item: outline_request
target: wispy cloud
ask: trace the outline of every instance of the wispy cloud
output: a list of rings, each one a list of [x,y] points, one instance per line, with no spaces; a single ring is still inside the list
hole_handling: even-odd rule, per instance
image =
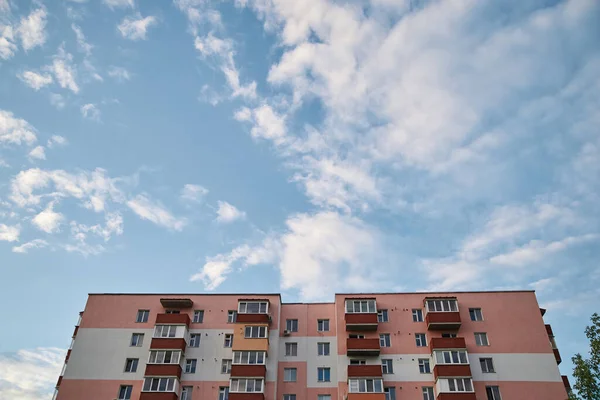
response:
[[[47,34],[45,30],[47,14],[45,9],[41,8],[32,12],[29,16],[22,18],[17,29],[17,32],[20,38],[24,50],[28,51],[36,47],[41,46],[46,42]]]
[[[43,87],[53,83],[53,79],[51,75],[44,73],[41,74],[34,71],[24,71],[18,75],[19,79],[25,83],[28,86],[37,91]]]
[[[185,184],[181,191],[181,199],[185,201],[192,202],[197,202],[195,203],[201,202],[206,195],[209,191],[201,185],[191,184]]]
[[[59,231],[61,223],[64,221],[64,216],[60,213],[54,211],[54,203],[50,202],[44,210],[35,216],[32,220],[32,224],[42,231],[51,234]]]
[[[218,202],[217,216],[216,220],[221,223],[229,223],[233,222],[237,220],[245,219],[246,215],[245,212],[239,210],[234,206],[227,202],[223,201]]]
[[[131,79],[131,75],[130,73],[126,68],[114,66],[110,66],[108,70],[108,75],[116,80],[120,82],[123,82]]]
[[[75,93],[79,93],[79,87],[76,81],[77,75],[76,70],[72,63],[73,58],[72,55],[64,50],[64,46],[60,46],[57,53],[53,58],[53,63],[48,67],[53,73],[59,85],[63,88],[68,89]]]
[[[162,226],[177,231],[181,231],[186,224],[186,220],[182,218],[177,218],[161,205],[151,200],[147,195],[141,194],[132,199],[127,202],[128,207],[141,218],[152,222],[157,225]]]
[[[22,119],[14,117],[13,113],[5,110],[0,110],[0,144],[13,144],[17,145],[26,144],[30,145],[37,141],[36,131],[28,122]]]
[[[157,24],[158,22],[154,16],[140,17],[142,16],[138,15],[134,17],[127,17],[118,25],[117,30],[121,33],[122,37],[133,41],[142,40],[146,39],[147,30],[152,26]]]
[[[103,0],[103,3],[112,9],[117,8],[134,8],[135,5],[134,0]]]
[[[12,250],[13,252],[18,253],[24,254],[29,252],[29,250],[43,248],[48,246],[48,242],[42,239],[35,239],[31,241],[23,244],[22,245],[13,247]]]
[[[0,224],[0,240],[3,241],[13,242],[19,240],[20,230],[20,226],[16,225],[17,226],[9,226],[5,224]]]
[[[94,121],[99,122],[101,119],[101,111],[95,104],[89,103],[82,106],[81,106],[80,110],[83,117]]]
[[[31,150],[28,155],[30,159],[35,160],[44,160],[46,159],[45,148],[42,146],[37,146]]]
[[[81,28],[77,25],[73,23],[71,27],[74,32],[75,33],[79,51],[83,52],[86,56],[90,56],[93,48],[93,46],[87,42],[84,34]]]

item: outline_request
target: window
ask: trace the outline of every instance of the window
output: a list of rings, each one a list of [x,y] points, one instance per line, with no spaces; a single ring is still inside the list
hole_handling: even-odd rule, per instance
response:
[[[450,378],[448,379],[441,379],[443,383],[442,382],[442,387],[447,389],[447,391],[452,392],[472,392],[473,388],[471,378]],[[447,388],[446,386],[444,383],[447,383]]]
[[[233,310],[229,310],[228,313],[228,318],[227,322],[230,323],[235,323],[237,319],[237,311]]]
[[[375,300],[346,300],[346,313],[376,313],[376,304]]]
[[[412,313],[413,322],[423,322],[423,314],[421,309],[414,309],[413,308]]]
[[[125,371],[125,372],[134,373],[137,371],[137,367],[138,365],[139,359],[135,358],[128,358],[127,360],[126,358]]]
[[[317,369],[318,375],[318,382],[330,382],[330,368],[328,367],[320,367]]]
[[[144,379],[144,383],[142,391],[145,392],[174,392],[175,382],[176,378],[171,377],[169,378],[149,377]]]
[[[424,400],[435,400],[433,387],[422,387],[423,399]]]
[[[486,390],[487,400],[501,400],[501,398],[500,391],[498,386],[486,386]]]
[[[442,333],[442,338],[456,338],[457,336],[457,334],[455,333]]]
[[[380,334],[380,346],[383,347],[390,347],[391,345],[391,341],[390,334],[384,333],[386,334]]]
[[[382,364],[382,373],[385,374],[393,374],[393,360],[391,359],[383,359],[381,360]]]
[[[252,392],[263,392],[263,379],[240,378],[238,379],[231,379],[230,384],[230,392],[245,392],[247,393]]]
[[[235,351],[233,354],[233,363],[236,364],[250,365],[259,364],[265,364],[265,352],[255,351]]]
[[[467,352],[463,350],[459,351],[453,351],[447,350],[445,351],[436,351],[434,352],[437,364],[468,364]]]
[[[238,313],[259,314],[266,314],[268,311],[268,302],[264,301],[257,301],[255,302],[240,302],[238,305]]]
[[[425,347],[427,346],[426,335],[423,333],[417,333],[415,334],[416,346],[419,347]]]
[[[267,327],[263,326],[246,326],[245,329],[245,338],[267,338]]]
[[[481,358],[479,359],[481,367],[483,373],[493,373],[495,372],[493,364],[492,358]]]
[[[481,308],[470,308],[469,311],[471,321],[483,321],[483,318]]]
[[[220,387],[219,390],[219,400],[228,400],[229,388],[230,387]]]
[[[385,387],[384,390],[385,396],[385,400],[395,400],[396,398],[396,394],[395,387]]]
[[[155,328],[154,333],[154,337],[157,338],[173,338],[176,336],[177,326],[175,325],[157,325]]]
[[[131,339],[130,346],[135,347],[141,347],[143,343],[144,334],[142,333],[133,333]]]
[[[488,340],[487,335],[486,333],[474,333],[475,337],[476,345],[479,346],[488,346],[489,344]]]
[[[327,394],[320,394],[317,396],[317,400],[331,400],[331,395]]]
[[[298,347],[297,343],[285,343],[285,355],[288,356],[297,356],[297,351]]]
[[[189,346],[192,347],[199,347],[200,345],[201,338],[201,334],[190,334]]]
[[[298,320],[296,319],[287,319],[286,322],[286,330],[292,332],[298,332]]]
[[[430,363],[429,359],[418,359],[419,370],[421,374],[427,374],[431,373],[430,364]]]
[[[317,322],[317,330],[320,332],[325,332],[330,330],[329,325],[330,322],[329,319],[319,319]]]
[[[232,360],[230,359],[223,359],[222,362],[221,369],[221,373],[224,374],[228,374],[231,372]]]
[[[180,400],[192,400],[192,396],[193,386],[183,386],[181,394]]]
[[[378,310],[378,322],[388,322],[388,310],[386,309],[381,309],[383,310]]]
[[[328,342],[324,342],[322,343],[317,343],[318,351],[318,355],[321,356],[329,356],[330,354],[330,343]]]
[[[196,372],[197,360],[195,359],[186,359],[184,372],[187,373],[194,373]]]
[[[233,334],[225,334],[224,337],[224,347],[226,348],[230,348],[232,347],[233,339]]]
[[[365,337],[365,335],[363,334],[349,334],[349,338],[354,339],[364,339]]]
[[[166,310],[166,314],[180,314],[180,310]]]
[[[129,385],[123,385],[119,387],[119,392],[117,400],[130,400],[131,398],[132,390],[133,386]]]
[[[136,320],[137,323],[143,323],[148,322],[149,314],[150,311],[148,310],[138,310]]]
[[[296,382],[297,374],[297,369],[295,368],[284,368],[284,382]]]
[[[350,365],[366,365],[366,360],[364,359],[351,359],[350,361]]]
[[[180,357],[181,355],[180,351],[166,350],[151,350],[149,359],[148,364],[179,364]]]
[[[201,323],[203,322],[204,314],[204,310],[195,310],[194,312],[193,319],[192,323]]]
[[[373,379],[357,378],[349,379],[349,393],[383,393],[383,383],[382,379],[378,378]]]
[[[454,312],[458,311],[457,302],[455,299],[439,299],[435,300],[427,300],[426,303],[428,312]]]
[[[284,394],[283,396],[283,400],[296,400],[296,395],[294,394]]]

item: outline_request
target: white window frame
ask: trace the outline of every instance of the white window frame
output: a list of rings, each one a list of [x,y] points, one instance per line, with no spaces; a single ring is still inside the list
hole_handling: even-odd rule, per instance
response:
[[[482,310],[481,308],[469,308],[469,312],[470,320],[474,322],[479,322],[484,320]],[[474,320],[472,317],[472,311],[475,318]]]
[[[238,303],[238,314],[268,314],[269,310],[269,301],[243,301]],[[248,307],[250,304],[252,308],[254,305],[258,305],[258,312],[252,312],[255,310],[248,311]]]
[[[143,343],[144,335],[144,333],[132,333],[131,339],[130,342],[130,347],[142,347]],[[135,342],[134,339],[134,338],[136,338]]]
[[[228,318],[227,322],[230,323],[235,323],[237,319],[237,314],[238,314],[237,310],[228,310]]]
[[[389,314],[387,309],[381,309],[377,311],[378,322],[381,323],[389,322]]]
[[[225,334],[224,337],[224,347],[227,348],[231,348],[233,343],[234,335],[232,334]]]
[[[392,374],[394,373],[393,364],[393,359],[381,359],[381,363],[382,371],[383,374]]]
[[[286,330],[290,332],[298,332],[299,326],[299,324],[298,319],[286,319]]]
[[[500,389],[498,385],[489,385],[487,386],[486,387],[486,396],[487,400],[502,400],[502,395],[501,397]],[[491,394],[491,398],[488,392],[488,389],[490,389]],[[495,388],[497,393],[493,393]]]
[[[427,299],[426,302],[426,308],[427,312],[459,312],[458,305],[458,301],[455,299]]]
[[[119,391],[116,400],[130,400],[132,395],[133,387],[132,385],[120,385],[119,387]],[[122,397],[121,393],[124,388],[125,392]]]
[[[150,310],[144,309],[139,309],[136,315],[136,323],[147,323],[149,318]],[[142,316],[142,318],[138,318],[140,317],[141,314]]]
[[[197,348],[200,347],[201,341],[201,334],[199,333],[191,333],[190,336],[189,342],[189,346],[193,348]]]
[[[226,387],[219,387],[219,400],[228,400],[229,391],[229,387],[225,386]]]
[[[469,364],[469,359],[467,350],[434,350],[434,358],[436,365],[443,365],[460,364],[464,365]],[[463,361],[460,359],[464,357]]]
[[[489,339],[486,332],[476,332],[474,334],[476,346],[489,346]],[[485,338],[485,342],[484,344],[482,340],[479,339],[481,338]]]
[[[287,342],[284,347],[285,353],[284,351],[285,356],[292,357],[296,357],[298,352],[298,343],[296,342]],[[295,348],[295,352],[290,350],[294,350]],[[290,349],[289,353],[288,350],[288,349]]]
[[[177,334],[177,325],[156,325],[154,330],[153,337],[156,338],[175,338]]]
[[[328,319],[318,319],[317,322],[317,331],[320,332],[326,332],[330,331],[330,320]]]
[[[331,368],[329,367],[318,367],[317,370],[317,381],[320,382],[331,382]],[[329,378],[330,379],[325,379],[325,372],[328,372]],[[321,374],[322,376],[323,379],[321,379]]]
[[[445,384],[442,385],[443,388],[447,387],[448,389],[443,392],[458,393],[467,393],[474,392],[473,382],[471,378],[440,378],[441,381],[445,381]],[[462,385],[462,391],[460,388]],[[454,387],[454,390],[451,388]]]
[[[376,300],[374,299],[347,299],[345,302],[345,307],[346,313],[377,313]]]
[[[482,373],[496,373],[492,357],[480,357],[479,360]],[[485,369],[484,367],[485,364]]]
[[[193,392],[193,386],[182,386],[182,388],[180,400],[190,400],[192,399],[191,395]]]
[[[262,351],[234,351],[233,356],[232,363],[235,365],[266,365],[266,352]]]
[[[318,342],[317,345],[317,352],[318,356],[330,356],[330,342]]]
[[[424,333],[415,333],[415,342],[417,347],[427,347],[427,335]]]
[[[265,326],[248,325],[244,327],[244,337],[247,339],[256,339],[261,338],[261,339],[269,337],[268,336],[268,330],[266,326]]]
[[[191,359],[191,358],[185,360],[184,368],[183,372],[186,373],[190,374],[194,374],[196,373],[198,362],[197,364],[197,359]],[[188,366],[190,370],[188,372]]]
[[[382,333],[379,335],[380,347],[391,347],[391,335],[388,333]]]
[[[349,393],[384,393],[383,379],[379,378],[350,378],[349,381]],[[369,383],[370,383],[372,390],[369,390]]]
[[[142,392],[175,392],[176,386],[176,378],[172,377],[145,377],[144,382],[142,388]],[[155,380],[158,382],[156,391],[152,389],[152,384]],[[162,382],[166,382],[166,390],[159,390]],[[147,381],[151,383],[147,386]]]
[[[296,382],[297,380],[297,368],[295,367],[287,367],[289,368],[284,368],[284,382]]]
[[[139,363],[139,358],[126,358],[126,361],[124,371],[126,373],[136,373]],[[128,365],[131,361],[131,367],[128,371]]]
[[[264,389],[264,379],[252,378],[232,378],[230,380],[229,393],[263,393]],[[251,383],[252,390],[248,391],[248,384]],[[238,389],[243,386],[243,391]]]
[[[284,399],[282,400],[296,400],[296,394],[284,394],[282,398]]]
[[[422,388],[423,400],[435,400],[435,395],[434,388],[430,386],[425,386],[423,387]]]
[[[387,386],[389,387],[384,387],[385,400],[396,400],[396,388],[393,386]],[[393,396],[392,394],[393,392]]]
[[[331,400],[331,394],[318,394],[317,396],[317,400]]]
[[[181,351],[177,350],[150,350],[150,352],[148,360],[148,364],[179,364],[181,357]],[[167,353],[169,356],[169,362],[164,362],[167,358]]]
[[[192,318],[192,323],[203,323],[204,315],[204,310],[194,310],[193,319]],[[200,316],[200,318],[197,318],[197,316]]]
[[[224,374],[229,374],[231,373],[232,363],[232,359],[222,359],[221,368],[221,373]]]
[[[350,359],[349,365],[365,365],[367,364],[366,359]]]
[[[430,374],[431,372],[431,364],[430,359],[426,358],[419,358],[418,360],[419,372],[422,374]]]
[[[412,309],[412,316],[413,322],[422,322],[424,321],[423,314],[423,310],[420,308],[416,309]]]

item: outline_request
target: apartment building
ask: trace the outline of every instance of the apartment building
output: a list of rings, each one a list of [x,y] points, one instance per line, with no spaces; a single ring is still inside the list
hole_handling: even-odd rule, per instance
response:
[[[336,294],[333,303],[282,303],[278,294],[90,294],[75,331],[55,393],[55,400],[435,400],[566,400],[568,380],[559,373],[560,358],[551,327],[543,322],[544,309],[540,309],[533,291],[496,291],[492,292]]]

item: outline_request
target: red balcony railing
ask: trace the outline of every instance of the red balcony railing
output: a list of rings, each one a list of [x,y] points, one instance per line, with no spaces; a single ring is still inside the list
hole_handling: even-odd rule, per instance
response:
[[[182,369],[179,364],[147,364],[145,371],[145,376],[176,376],[180,379],[181,377]]]
[[[348,393],[348,400],[385,400],[385,393]]]
[[[553,351],[557,364],[559,366],[562,361],[559,350],[556,348],[554,348]]]
[[[142,400],[176,400],[178,399],[178,395],[176,393],[172,392],[142,392],[140,395],[139,399]]]
[[[474,393],[439,393],[437,397],[437,400],[477,400],[476,394]]]
[[[189,327],[190,322],[190,318],[188,314],[158,314],[156,318],[156,324],[180,325],[185,325]]]
[[[269,314],[263,313],[251,313],[253,314],[245,313],[240,313],[238,314],[237,315],[236,322],[239,323],[270,323],[271,320]]]
[[[428,312],[426,316],[426,322],[429,330],[450,330],[459,329],[461,325],[461,320],[459,312]]]
[[[466,349],[466,344],[465,339],[461,337],[453,338],[436,338],[430,338],[430,350],[432,351],[438,349]]]
[[[445,365],[439,364],[434,367],[434,379],[437,379],[439,377],[469,377],[472,375],[470,365],[466,364],[451,364]]]
[[[367,339],[347,338],[347,355],[371,355],[375,356],[380,354],[380,343],[379,338]]]
[[[345,315],[346,331],[376,331],[378,327],[378,318],[376,313],[346,313]]]
[[[382,377],[382,369],[381,365],[348,365],[348,377]]]
[[[246,377],[250,378],[265,377],[266,375],[266,365],[256,364],[258,365],[232,365],[231,370],[230,377]]]
[[[229,400],[264,400],[265,398],[264,394],[262,393],[234,393],[230,392],[229,395]]]
[[[152,338],[150,346],[151,349],[179,350],[184,352],[186,347],[186,343],[185,339],[181,338]]]

